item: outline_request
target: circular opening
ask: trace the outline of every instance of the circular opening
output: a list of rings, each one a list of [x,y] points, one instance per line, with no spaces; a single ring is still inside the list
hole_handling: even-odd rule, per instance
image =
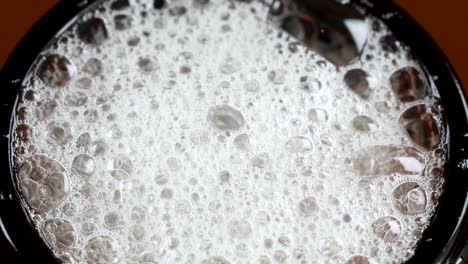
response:
[[[2,169],[15,177],[6,181],[2,204],[10,213],[2,215],[5,227],[20,254],[38,253],[41,258],[78,258],[71,249],[76,246],[84,251],[81,261],[103,260],[110,262],[128,257],[117,253],[122,239],[137,240],[152,226],[133,222],[131,213],[154,203],[166,204],[166,211],[156,223],[169,222],[172,212],[176,222],[201,207],[194,206],[203,191],[189,193],[188,199],[180,199],[182,187],[170,187],[175,176],[193,186],[213,177],[212,203],[207,203],[206,210],[215,211],[231,202],[216,203],[215,196],[240,203],[220,214],[222,219],[199,219],[178,225],[199,227],[213,221],[232,243],[226,245],[228,254],[206,254],[196,259],[211,261],[264,258],[248,246],[257,244],[259,209],[251,210],[258,200],[284,205],[293,212],[264,216],[284,224],[290,219],[300,232],[313,232],[294,241],[296,230],[277,227],[284,232],[261,237],[263,247],[273,247],[265,258],[281,261],[312,253],[304,249],[313,235],[318,236],[317,257],[354,263],[381,261],[403,248],[411,253],[397,254],[401,261],[424,263],[457,257],[465,235],[457,224],[464,207],[464,140],[466,121],[465,102],[456,78],[438,49],[419,27],[391,3],[368,4],[353,2],[357,9],[333,1],[252,3],[234,2],[223,4],[199,1],[185,5],[104,0],[103,8],[91,7],[56,38],[52,39],[56,32],[86,6],[62,3],[25,38],[50,41],[44,52],[23,41],[2,70],[2,84],[7,85],[2,123],[5,135],[9,135],[11,112],[16,111],[10,139],[1,139],[6,151],[11,146],[12,158],[5,153]],[[333,238],[357,220],[386,254],[373,256],[370,247],[348,250],[345,241]],[[348,202],[370,187],[371,199],[391,209],[372,214],[373,219],[361,220],[356,212],[340,210],[356,204]],[[175,235],[173,227],[165,230],[167,235],[154,234],[141,240],[164,240],[168,249],[184,251],[183,241]],[[155,152],[143,126],[133,126],[146,122],[153,130],[162,131],[174,125],[164,136]],[[186,157],[204,144],[214,147],[200,151],[197,170],[211,168],[199,176],[182,178],[195,168]],[[85,203],[73,194],[98,187],[103,189],[101,201]],[[142,171],[142,158],[158,156],[159,168],[152,168],[151,183],[145,184],[150,173]],[[212,30],[196,39],[195,51],[184,53],[199,23]],[[96,223],[68,216],[74,209],[89,212]],[[418,238],[417,246],[403,246],[405,228]],[[360,188],[351,198],[336,192],[349,186]],[[189,99],[201,98],[211,103],[182,102],[181,88]],[[201,89],[191,79],[198,74],[206,78]],[[347,169],[339,173],[326,161],[335,161]],[[139,249],[138,258],[152,258],[154,253]],[[63,21],[46,33],[45,26],[54,20]],[[82,232],[92,228],[97,225],[98,233],[87,236]],[[173,140],[183,130],[189,130],[182,141]],[[442,175],[446,175],[443,194],[439,197]],[[378,110],[386,107],[391,114],[381,117]],[[382,67],[372,68],[369,61],[379,60]],[[361,142],[351,149],[346,149],[357,137]],[[376,198],[379,192],[384,193],[390,202]],[[170,31],[175,23],[184,34]],[[222,36],[214,45],[209,42],[213,36]],[[154,27],[168,38],[157,38]],[[152,152],[144,154],[138,151],[146,146]],[[19,222],[24,229],[12,227],[12,222]],[[79,120],[93,124],[84,129]],[[157,195],[152,201],[146,187]],[[31,236],[35,245],[24,246]],[[308,73],[306,59],[314,64]],[[356,205],[363,211],[368,201]],[[327,235],[325,222],[333,225]],[[23,109],[28,123],[20,119]],[[153,120],[158,110],[165,114]],[[145,28],[147,21],[151,21],[151,31]],[[104,129],[96,132],[96,121]],[[274,195],[276,190],[281,192],[282,200]],[[300,221],[309,222],[302,231]],[[298,168],[285,171],[291,163]],[[146,107],[140,105],[149,94]],[[329,179],[342,173],[344,178]],[[135,198],[125,197],[128,193],[136,194]],[[76,115],[78,107],[87,108]],[[230,52],[216,54],[216,49]],[[171,110],[171,120],[164,119]],[[206,19],[206,13],[217,15]],[[310,103],[299,101],[302,96]],[[19,94],[18,106],[13,107]],[[119,119],[123,113],[128,120]]]

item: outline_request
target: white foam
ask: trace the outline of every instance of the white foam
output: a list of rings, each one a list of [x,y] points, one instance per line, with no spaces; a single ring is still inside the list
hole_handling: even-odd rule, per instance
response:
[[[100,263],[268,263],[365,263],[401,263],[411,256],[435,209],[443,179],[422,176],[423,168],[414,155],[422,155],[425,165],[444,163],[445,146],[441,145],[442,152],[407,149],[411,154],[391,160],[373,160],[361,170],[372,170],[378,164],[385,166],[394,161],[402,165],[386,175],[358,175],[352,166],[353,157],[360,150],[373,145],[412,146],[411,142],[400,129],[398,119],[403,110],[416,103],[434,104],[430,95],[414,103],[404,104],[397,101],[391,91],[389,79],[394,70],[407,66],[420,67],[403,52],[386,55],[378,49],[378,40],[387,30],[372,33],[360,60],[339,70],[319,56],[301,46],[293,53],[286,48],[293,40],[285,34],[278,36],[279,29],[266,21],[267,7],[258,2],[211,1],[203,6],[184,0],[173,0],[160,10],[154,10],[152,0],[131,1],[131,7],[118,11],[88,11],[84,19],[96,15],[106,22],[108,39],[97,47],[84,43],[70,33],[75,31],[76,24],[62,34],[69,42],[59,42],[43,52],[62,54],[79,70],[64,87],[49,87],[32,73],[26,90],[34,90],[37,100],[19,102],[28,114],[16,124],[29,124],[33,129],[26,141],[17,136],[17,153],[22,146],[24,153],[16,156],[18,165],[40,153],[57,161],[66,171],[66,180],[55,183],[70,186],[62,189],[66,197],[59,195],[43,209],[29,208],[39,230],[47,223],[44,238],[64,261]],[[343,79],[347,70],[361,68],[371,75],[372,94],[366,101],[348,89]],[[422,197],[394,202],[394,190],[399,189],[398,197],[405,194],[400,184],[417,181],[419,194],[425,193],[427,206],[421,211]],[[132,28],[125,30],[114,30],[115,14],[125,14],[132,18]],[[189,11],[179,16],[169,14],[181,12],[180,5]],[[352,121],[359,116],[364,116],[358,126]],[[54,187],[47,178],[38,181]],[[374,57],[369,62],[364,59],[368,54]],[[33,172],[20,177],[33,178]],[[366,23],[370,30],[372,20]],[[302,88],[305,81],[309,89]]]

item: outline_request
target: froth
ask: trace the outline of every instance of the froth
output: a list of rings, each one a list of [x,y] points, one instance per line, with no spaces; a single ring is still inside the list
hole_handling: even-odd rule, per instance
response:
[[[269,21],[269,8],[260,1],[117,1],[100,1],[70,26],[53,46],[46,49],[28,79],[19,105],[15,131],[16,163],[23,196],[45,241],[65,263],[245,263],[400,263],[410,258],[436,207],[442,188],[442,167],[445,162],[445,132],[437,101],[417,62],[411,60],[407,49],[389,38],[391,33],[377,20],[369,17],[364,23],[370,34],[360,58],[343,67],[337,67]]]

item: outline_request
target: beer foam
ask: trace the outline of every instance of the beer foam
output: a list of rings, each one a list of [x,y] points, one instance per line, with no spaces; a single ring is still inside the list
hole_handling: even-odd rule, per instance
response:
[[[446,161],[446,139],[441,109],[430,82],[423,76],[421,66],[411,58],[409,49],[399,45],[394,53],[386,45],[391,32],[380,21],[370,17],[364,21],[369,35],[360,58],[343,67],[337,67],[312,50],[308,49],[267,19],[269,7],[259,1],[118,0],[98,2],[88,9],[42,52],[25,81],[15,121],[14,155],[22,196],[29,206],[29,212],[39,232],[58,258],[68,263],[402,263],[411,257],[436,208],[443,185],[443,166]],[[436,126],[437,138],[419,138],[412,133],[426,122]],[[408,77],[419,87],[404,90]]]

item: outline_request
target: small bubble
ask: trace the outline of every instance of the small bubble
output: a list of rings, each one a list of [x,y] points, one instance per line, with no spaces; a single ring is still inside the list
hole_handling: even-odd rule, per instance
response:
[[[96,76],[100,75],[103,71],[103,67],[104,69],[103,63],[100,59],[96,58],[91,58],[87,60],[83,67],[83,71],[88,74],[92,76]]]
[[[244,89],[248,92],[258,92],[260,89],[260,84],[257,80],[253,79],[249,80],[247,80],[244,84]]]
[[[402,184],[395,189],[393,193],[393,196],[396,208],[403,214],[412,215],[422,213],[426,210],[427,200],[426,194],[425,190],[421,187],[419,183],[415,182],[408,182]]]
[[[166,0],[153,0],[153,8],[158,10],[163,8],[166,4]]]
[[[65,104],[71,106],[75,107],[79,107],[85,105],[88,101],[88,97],[85,93],[81,92],[72,92],[65,97]]]
[[[131,160],[127,157],[123,155],[119,155],[115,157],[114,157],[111,162],[109,166],[110,170],[110,175],[114,178],[118,180],[121,180],[129,178],[133,171],[133,164]]]
[[[87,77],[83,77],[78,79],[75,81],[75,87],[79,89],[88,90],[86,89],[91,89],[93,85],[93,80]],[[84,94],[83,92],[71,92],[74,93]],[[68,95],[67,96],[68,98]]]
[[[221,171],[218,175],[218,177],[221,182],[221,183],[225,183],[229,182],[231,178],[231,173],[230,175],[229,171]]]
[[[195,6],[199,6],[200,7],[205,6],[210,3],[210,0],[193,0]]]
[[[25,142],[29,142],[32,138],[34,134],[34,131],[32,126],[25,124],[21,124],[16,127],[16,137],[21,141]]]
[[[369,80],[369,76],[368,73],[361,69],[352,69],[345,73],[344,80],[348,88],[356,94],[363,99],[368,99],[373,91],[370,88]]]
[[[143,240],[145,237],[147,232],[143,226],[139,224],[136,224],[131,227],[130,228],[130,239],[134,240],[135,241],[143,241]]]
[[[104,226],[109,229],[111,230],[123,228],[123,227],[125,224],[123,217],[119,212],[111,211],[113,212],[109,212],[104,215]]]
[[[210,139],[208,133],[204,131],[195,131],[190,134],[190,140],[193,144],[198,145],[204,145],[209,143],[210,141]]]
[[[56,109],[58,105],[57,101],[53,100],[51,100],[49,101],[39,102],[39,103],[36,109],[35,113],[38,120],[41,121],[45,120],[52,116]]]
[[[77,239],[76,237],[77,235],[75,230],[70,222],[65,220],[59,219],[48,219],[44,224],[42,228],[42,233],[45,239],[50,246],[56,249],[64,249],[72,247],[75,243]]]
[[[253,167],[260,168],[264,168],[268,167],[271,163],[271,161],[268,153],[261,153],[256,155],[251,159],[251,161],[250,162]]]
[[[147,264],[157,264],[158,262],[156,260],[157,258],[155,254],[151,252],[143,252],[140,256],[140,262],[138,263]]]
[[[175,212],[181,215],[185,215],[189,214],[191,210],[191,206],[189,201],[185,200],[178,200],[180,201],[176,201],[174,209]]]
[[[26,154],[27,151],[25,147],[20,146],[15,148],[15,152],[14,152],[16,156],[20,157]]]
[[[279,69],[281,70],[277,70],[268,72],[267,77],[269,81],[276,85],[283,84],[286,80],[286,74],[287,74],[285,70]]]
[[[24,121],[29,114],[29,110],[25,107],[20,107],[22,108],[19,108],[17,112],[17,116],[19,120]]]
[[[78,174],[82,176],[88,177],[94,172],[95,168],[95,162],[94,158],[86,154],[80,154],[73,159],[72,168],[73,171]]]
[[[246,134],[240,134],[233,140],[233,144],[236,148],[240,150],[245,151],[249,150],[251,145],[249,136]]]
[[[299,202],[299,210],[302,215],[306,216],[310,216],[315,215],[319,208],[317,201],[314,197],[308,197],[306,198],[305,198]]]
[[[384,51],[392,53],[396,53],[399,51],[400,43],[396,38],[394,35],[385,35],[380,38],[379,42],[381,46]]]
[[[438,125],[433,115],[429,111],[426,105],[416,105],[404,111],[401,115],[399,119],[399,124],[402,129],[411,140],[415,144],[420,147],[426,150],[432,149],[438,146],[441,141],[440,133]]]
[[[118,263],[118,255],[119,247],[117,242],[113,238],[106,236],[98,236],[89,240],[86,244],[84,248],[86,256],[88,263],[100,263],[104,264],[111,263]]]
[[[355,130],[361,132],[366,133],[373,132],[379,129],[379,127],[378,123],[371,118],[367,116],[356,116],[352,121],[352,125]]]
[[[413,67],[407,67],[398,70],[391,75],[390,80],[392,89],[397,98],[402,102],[410,102],[415,101],[421,99],[425,97],[427,93],[427,89],[425,84],[423,81],[423,76],[418,70]]]
[[[270,264],[272,263],[270,259],[269,260],[268,256],[264,255],[262,256],[260,256],[259,260],[258,258],[258,263],[261,264]]]
[[[161,190],[160,197],[163,199],[172,199],[174,194],[172,189],[168,188],[164,188]]]
[[[324,255],[330,257],[332,257],[336,255],[343,250],[343,247],[340,242],[333,238],[329,238],[321,241],[319,245],[319,252]]]
[[[97,110],[90,108],[92,109],[88,109],[83,112],[83,116],[85,121],[91,123],[97,121],[99,115]]]
[[[184,65],[182,66],[181,66],[179,71],[180,71],[181,74],[190,74],[192,70],[191,70],[190,66]]]
[[[285,251],[281,250],[276,250],[273,255],[273,257],[277,263],[287,263],[289,255],[288,257],[288,255]]]
[[[433,167],[428,170],[428,176],[436,178],[442,177],[443,175],[443,171],[442,169],[437,167]]]
[[[94,142],[93,143],[92,150],[95,156],[102,156],[106,153],[109,148],[106,142],[102,140],[98,140]]]
[[[328,113],[325,109],[319,108],[312,108],[314,109],[310,109],[307,114],[309,120],[315,123],[324,123],[328,121],[329,117]]]
[[[37,94],[36,92],[32,90],[28,90],[24,95],[24,99],[28,101],[32,101],[36,100],[38,95]]]
[[[198,202],[200,199],[200,195],[197,193],[192,193],[191,196],[192,200],[196,202]]]
[[[155,180],[156,184],[160,185],[164,185],[168,183],[169,181],[169,176],[167,174],[163,173],[160,173],[156,175]]]
[[[143,222],[146,218],[148,213],[148,209],[144,206],[135,205],[131,210],[131,217],[130,215],[131,220],[137,223],[139,223]]]
[[[99,46],[108,38],[108,34],[106,26],[104,20],[97,18],[92,18],[88,20],[81,23],[77,28],[77,34],[80,40],[87,44],[94,46]]]
[[[54,121],[50,123],[49,123],[47,127],[47,142],[50,144],[61,146],[66,144],[71,141],[73,137],[72,128],[70,123],[66,121]]]
[[[227,225],[229,235],[232,237],[236,239],[245,239],[251,236],[253,231],[250,223],[247,221],[243,219],[234,219],[236,220],[231,220]]]
[[[240,62],[232,57],[227,57],[222,61],[220,65],[220,69],[221,73],[226,74],[231,74],[236,72],[240,70],[242,66]]]
[[[308,138],[303,136],[293,136],[286,144],[286,150],[292,153],[300,153],[309,152],[313,150],[314,148],[312,141]]]
[[[282,236],[278,238],[278,240],[279,244],[285,247],[289,247],[291,244],[291,240],[286,236]]]
[[[238,257],[243,258],[248,258],[250,256],[251,252],[250,248],[249,247],[246,243],[240,243],[235,246],[235,253]]]
[[[170,15],[175,16],[181,16],[186,14],[187,12],[187,8],[184,6],[175,6],[172,8],[170,8],[169,13]]]
[[[245,121],[244,117],[241,112],[227,105],[216,105],[218,106],[211,107],[208,112],[207,119],[212,126],[218,129],[226,131],[227,130],[237,130],[241,129],[244,125]]]
[[[378,263],[374,260],[368,257],[364,256],[353,256],[345,263],[348,264],[376,264]]]
[[[201,263],[199,264],[232,264],[224,258],[225,257],[219,256],[211,256],[201,261]]]
[[[139,57],[137,64],[139,71],[143,73],[144,74],[152,74],[156,69],[156,63],[151,59],[147,57],[141,57],[140,59]]]
[[[298,52],[300,45],[300,43],[298,42],[292,42],[288,44],[288,50],[293,53],[294,53]]]
[[[343,221],[346,223],[348,223],[352,221],[352,219],[350,215],[349,214],[345,214],[343,217]]]
[[[126,30],[132,27],[133,22],[133,18],[127,15],[121,14],[117,14],[119,15],[114,16],[114,25],[116,30],[121,31]]]
[[[93,234],[97,229],[98,228],[96,224],[88,222],[86,222],[81,225],[81,232],[84,236],[88,236]]]
[[[111,3],[110,8],[113,10],[120,11],[125,9],[129,7],[130,5],[129,0],[115,0]]]
[[[75,75],[77,71],[75,66],[69,59],[64,56],[56,54],[49,55],[43,60],[38,69],[37,72],[38,77],[47,85],[51,87],[62,87],[66,86],[71,79]]]
[[[382,239],[386,242],[392,242],[396,240],[401,235],[402,231],[402,225],[399,219],[396,218],[392,216],[386,216],[388,217],[384,217],[380,218],[374,222],[371,226],[373,231],[376,236]]]
[[[178,158],[174,157],[169,157],[166,161],[167,167],[168,165],[169,170],[174,171],[178,171],[183,167],[181,162]]]
[[[274,243],[272,239],[266,239],[265,238],[264,243],[265,248],[270,249],[272,248],[273,244]]]
[[[304,76],[300,78],[299,88],[305,91],[313,93],[317,93],[321,91],[322,87],[322,84],[319,80],[315,78],[311,78],[306,76]]]
[[[130,47],[134,47],[138,45],[141,41],[141,39],[139,37],[135,36],[134,37],[130,37],[127,41],[127,43]]]

